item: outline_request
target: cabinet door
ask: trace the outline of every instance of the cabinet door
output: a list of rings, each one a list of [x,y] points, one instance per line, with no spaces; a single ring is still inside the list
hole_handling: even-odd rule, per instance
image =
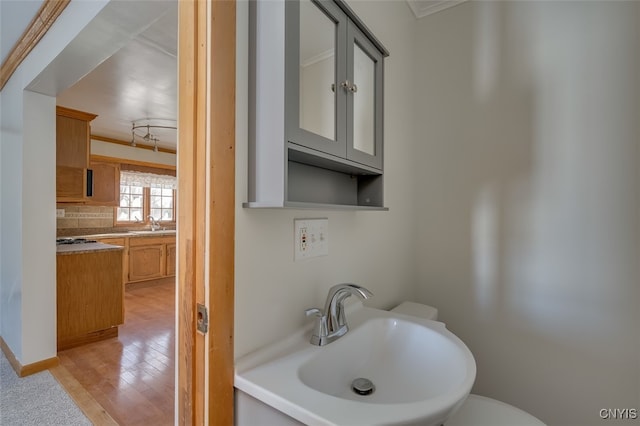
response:
[[[56,196],[57,202],[84,202],[86,197],[86,169],[73,167],[61,166],[56,166]]]
[[[176,272],[176,243],[170,243],[166,245],[166,276],[175,276]]]
[[[96,238],[96,241],[107,244],[121,246],[124,248],[122,254],[122,283],[124,284],[128,279],[128,238]]]
[[[89,334],[108,329],[124,322],[122,274],[122,253],[118,250],[112,251],[100,251],[61,255],[56,256],[57,290],[56,294],[57,304],[57,335],[58,351],[92,340]]]
[[[355,25],[350,22],[348,28],[347,61],[347,75],[351,85],[349,89],[350,93],[347,99],[347,159],[382,170],[383,163],[383,55]]]
[[[87,181],[86,172],[89,163],[90,123],[96,116],[86,113],[57,106],[56,125],[56,161],[57,171],[56,176],[57,202],[86,202],[86,195]]]
[[[56,117],[56,165],[63,166],[81,168],[87,168],[89,160],[89,123],[84,120],[58,115]]]
[[[164,275],[165,267],[165,244],[158,244],[154,245],[129,247],[129,282],[139,281],[160,278]]]
[[[112,206],[117,207],[119,204],[120,165],[115,163],[91,162],[90,167],[93,171],[93,193],[92,197],[88,198],[88,204],[104,206]]]
[[[287,138],[289,142],[343,158],[346,154],[346,101],[348,90],[341,86],[346,81],[346,58],[345,45],[347,34],[347,17],[336,4],[330,1],[301,0],[286,2],[286,75],[285,98]]]

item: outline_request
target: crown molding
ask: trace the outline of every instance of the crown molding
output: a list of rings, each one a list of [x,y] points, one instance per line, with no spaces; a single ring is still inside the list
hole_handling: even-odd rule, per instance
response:
[[[468,0],[406,0],[410,8],[413,12],[415,16],[419,19],[424,17],[438,12],[447,9],[464,2]]]
[[[99,141],[104,142],[141,149],[150,150],[154,151],[154,146],[137,143],[133,147],[130,142],[114,138],[102,136],[101,135],[91,134],[91,139]],[[172,154],[177,154],[177,150],[162,147],[158,147],[156,152],[162,152]]]
[[[16,43],[0,67],[0,91],[2,89],[18,67],[46,33],[71,0],[45,0],[41,7],[20,38]]]

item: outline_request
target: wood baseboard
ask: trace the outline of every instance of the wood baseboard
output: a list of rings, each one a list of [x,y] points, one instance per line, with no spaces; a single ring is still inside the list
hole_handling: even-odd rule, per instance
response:
[[[136,289],[145,288],[160,285],[166,284],[170,282],[176,282],[176,276],[167,277],[151,280],[134,282],[130,282],[126,283],[125,287],[125,291]]]
[[[118,336],[118,328],[119,327],[115,326],[108,329],[98,331],[94,332],[81,336],[68,337],[64,338],[59,338],[57,344],[57,348],[58,352],[75,347],[82,345],[99,341],[104,340]]]
[[[0,335],[0,348],[5,355],[13,369],[19,377],[24,377],[55,367],[59,365],[59,359],[57,356],[30,364],[22,365],[17,359],[2,337]]]

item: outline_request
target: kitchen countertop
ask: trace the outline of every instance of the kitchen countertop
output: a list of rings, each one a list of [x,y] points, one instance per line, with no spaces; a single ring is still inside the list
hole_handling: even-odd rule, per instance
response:
[[[157,231],[131,231],[111,233],[80,235],[75,237],[92,239],[99,238],[112,238],[135,237],[148,237],[171,236],[176,236],[176,230],[159,230]]]
[[[78,254],[94,252],[98,251],[102,251],[123,250],[124,247],[115,245],[100,243],[85,243],[83,244],[64,244],[56,246],[57,255],[63,255]]]
[[[110,233],[82,235],[71,237],[63,237],[66,238],[78,238],[93,239],[116,238],[135,238],[158,237],[168,237],[176,235],[176,230],[159,230],[157,231],[130,231]],[[77,254],[97,251],[114,250],[122,250],[124,247],[116,245],[97,242],[95,243],[73,244],[65,244],[57,245],[57,254]]]

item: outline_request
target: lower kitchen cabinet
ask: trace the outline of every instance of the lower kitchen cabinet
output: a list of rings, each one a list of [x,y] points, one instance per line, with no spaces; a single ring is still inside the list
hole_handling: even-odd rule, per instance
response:
[[[142,281],[164,277],[165,265],[165,244],[155,244],[153,245],[135,246],[129,248],[129,282]]]
[[[176,272],[176,243],[174,242],[166,245],[166,276],[175,276]]]
[[[128,278],[128,260],[127,251],[128,243],[127,238],[121,237],[116,238],[96,238],[96,241],[106,244],[114,245],[123,247],[122,254],[122,284],[126,283]]]
[[[124,322],[122,267],[122,249],[115,248],[107,250],[84,251],[76,253],[58,253],[56,257],[57,261],[57,347],[59,351],[83,344],[115,336],[119,333],[117,326]]]
[[[136,236],[135,235],[123,237],[99,237],[94,239],[100,242],[124,247],[123,256],[123,283],[133,283],[175,276],[176,270],[176,237],[173,235],[158,236],[152,235]]]
[[[138,237],[129,237],[128,266],[128,278],[127,282],[135,282],[175,276],[176,250],[175,236],[140,236]]]

